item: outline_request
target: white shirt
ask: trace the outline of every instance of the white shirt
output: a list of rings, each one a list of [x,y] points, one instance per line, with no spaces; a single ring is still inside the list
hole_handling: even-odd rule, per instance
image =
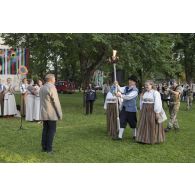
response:
[[[162,102],[161,97],[159,92],[155,90],[150,90],[152,91],[146,91],[142,97],[140,99],[140,110],[142,109],[142,105],[145,103],[153,103],[154,105],[154,112],[156,113],[160,113],[162,110]]]
[[[28,84],[26,84],[22,83],[20,87],[20,92],[23,94],[25,94],[27,91]]]
[[[133,91],[128,94],[127,95],[123,94],[122,97],[123,100],[130,100],[138,96],[138,92],[137,91]],[[126,85],[125,87],[121,87],[119,88],[121,93],[125,93],[125,91]]]

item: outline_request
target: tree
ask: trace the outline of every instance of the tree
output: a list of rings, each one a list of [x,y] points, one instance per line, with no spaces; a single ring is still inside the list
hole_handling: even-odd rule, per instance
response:
[[[180,49],[178,45],[181,35],[175,34],[134,34],[128,33],[118,34],[114,33],[104,34],[98,34],[94,33],[86,34],[61,34],[63,33],[49,34],[45,33],[39,34],[32,34],[28,33],[24,34],[11,34],[10,33],[1,35],[4,39],[5,43],[13,47],[28,47],[30,50],[30,64],[31,62],[30,70],[31,76],[36,75],[43,77],[47,72],[51,71],[60,79],[67,79],[76,81],[85,87],[90,81],[96,69],[101,69],[107,72],[112,72],[112,66],[108,66],[108,59],[112,54],[112,49],[116,49],[120,58],[117,64],[118,69],[126,71],[125,77],[128,77],[131,73],[137,75],[140,81],[140,87],[146,79],[153,79],[157,78],[161,79],[165,78],[166,79],[177,76],[177,77],[183,72],[181,60],[184,55],[184,49]],[[192,52],[189,48],[187,51],[191,54],[186,56],[185,60],[189,61],[192,57]],[[192,47],[189,40],[188,44],[188,48]],[[186,42],[183,42],[182,47],[186,46]],[[180,56],[179,60],[175,57],[176,55]]]
[[[194,76],[195,76],[195,34],[193,33],[186,33],[182,34],[178,34],[174,46],[174,57],[177,61],[181,63],[184,68],[187,82],[188,82],[192,81]]]

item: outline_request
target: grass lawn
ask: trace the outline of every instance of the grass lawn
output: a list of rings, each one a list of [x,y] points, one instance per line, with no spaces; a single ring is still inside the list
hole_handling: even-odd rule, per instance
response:
[[[186,107],[185,103],[182,103],[178,117],[180,125],[180,131],[176,133],[173,131],[166,134],[166,142],[162,144],[152,145],[144,145],[133,142],[130,136],[130,131],[129,127],[125,130],[124,139],[122,142],[113,141],[106,135],[106,120],[103,108],[103,96],[99,93],[94,109],[94,114],[90,116],[86,116],[83,114],[82,101],[82,95],[77,93],[78,94],[61,94],[60,97],[63,110],[63,120],[58,123],[56,136],[54,140],[54,154],[50,155],[41,152],[40,139],[41,141],[41,125],[33,122],[24,122],[23,125],[25,129],[23,130],[18,130],[20,123],[20,119],[15,118],[9,119],[0,118],[0,162],[81,162],[104,162],[102,163],[111,162],[195,162],[195,108],[190,111],[186,111]]]

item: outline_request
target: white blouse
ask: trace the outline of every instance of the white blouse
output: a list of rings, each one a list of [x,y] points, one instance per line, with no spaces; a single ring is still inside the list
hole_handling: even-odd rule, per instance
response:
[[[104,109],[107,109],[107,104],[110,103],[116,103],[117,101],[116,95],[115,97],[111,92],[108,92],[106,96],[105,102],[104,105]]]
[[[140,110],[142,109],[142,105],[145,103],[153,103],[154,105],[154,112],[156,113],[160,113],[162,110],[162,102],[161,97],[159,92],[155,90],[150,90],[152,91],[146,91],[142,97],[140,97]]]

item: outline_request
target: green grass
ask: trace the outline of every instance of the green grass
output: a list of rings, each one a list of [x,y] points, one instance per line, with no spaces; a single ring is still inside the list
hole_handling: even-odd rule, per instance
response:
[[[90,116],[85,116],[83,113],[81,94],[62,94],[60,97],[63,110],[63,120],[58,123],[56,136],[54,140],[54,154],[50,155],[41,152],[40,139],[41,141],[41,130],[42,128],[40,124],[29,122],[24,122],[24,130],[18,130],[20,123],[20,119],[0,119],[0,162],[81,162],[131,162],[195,162],[195,108],[190,111],[186,111],[186,107],[185,103],[182,103],[179,114],[180,132],[176,133],[173,131],[167,134],[166,135],[166,142],[162,144],[150,145],[144,145],[133,142],[130,136],[130,131],[129,127],[125,130],[124,139],[122,142],[113,141],[106,135],[106,120],[103,108],[103,98],[101,94],[98,95],[98,99],[95,103],[94,114]]]

